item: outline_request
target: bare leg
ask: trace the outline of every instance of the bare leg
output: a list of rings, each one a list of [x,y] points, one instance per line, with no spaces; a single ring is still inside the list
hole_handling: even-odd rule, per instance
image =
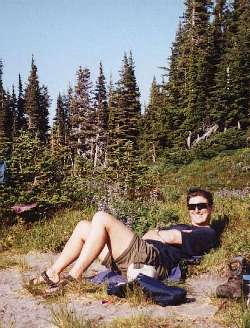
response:
[[[119,221],[112,216],[104,212],[97,212],[94,216],[92,222],[86,221],[82,221],[78,223],[71,236],[60,255],[53,265],[46,271],[51,280],[55,282],[59,281],[59,274],[76,259],[78,258],[70,273],[73,277],[78,278],[98,256],[102,261],[105,257],[109,250],[114,258],[116,258],[128,247],[134,235],[135,234]]]
[[[107,244],[112,253],[114,259],[118,257],[126,250],[134,236],[134,233],[130,230],[123,224],[111,215],[104,212],[97,212],[94,216],[91,224],[91,228],[88,236],[78,258],[73,267],[69,272],[72,277],[78,279],[82,274],[91,264],[99,255]]]
[[[67,242],[62,252],[55,262],[47,271],[48,276],[54,281],[57,282],[59,279],[59,274],[78,257],[81,251],[85,241],[90,232],[91,228],[91,222],[87,221],[80,221],[75,228],[70,238]]]

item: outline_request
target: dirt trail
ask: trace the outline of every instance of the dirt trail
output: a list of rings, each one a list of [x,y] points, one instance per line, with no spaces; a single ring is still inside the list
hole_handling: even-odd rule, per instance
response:
[[[193,323],[193,327],[200,327],[221,328],[214,320],[214,315],[218,309],[210,301],[210,296],[214,294],[215,287],[223,281],[220,278],[209,275],[201,275],[203,276],[188,279],[186,283],[188,287],[188,297],[192,302],[177,306],[165,307],[165,308],[155,305],[140,307],[132,307],[127,304],[117,304],[104,303],[100,300],[96,300],[84,297],[70,298],[69,304],[79,315],[100,320],[111,320],[117,317],[127,317],[141,313],[157,317],[171,317],[174,321],[177,318],[190,319]],[[50,323],[51,317],[51,305],[43,301],[42,297],[34,297],[23,288],[23,279],[32,277],[43,270],[50,265],[56,255],[50,254],[30,253],[24,256],[25,263],[29,265],[29,270],[22,273],[16,268],[11,268],[0,271],[0,324],[1,328],[49,328],[55,327]],[[103,268],[99,263],[94,263],[89,270],[89,274],[95,270],[101,271]]]

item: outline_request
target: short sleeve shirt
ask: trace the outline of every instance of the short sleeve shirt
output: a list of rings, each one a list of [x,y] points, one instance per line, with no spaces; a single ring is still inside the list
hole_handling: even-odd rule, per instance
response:
[[[174,225],[162,230],[168,230],[175,229],[181,232],[182,236],[182,244],[178,245],[163,243],[159,241],[153,240],[146,240],[146,242],[152,244],[159,250],[160,254],[160,260],[163,265],[167,266],[168,270],[170,270],[177,265],[183,259],[188,259],[194,256],[199,256],[203,255],[216,246],[216,232],[210,227],[199,227],[191,225],[183,224]]]

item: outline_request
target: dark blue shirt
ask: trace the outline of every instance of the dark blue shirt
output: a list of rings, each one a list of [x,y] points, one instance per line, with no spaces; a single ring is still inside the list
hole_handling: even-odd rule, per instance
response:
[[[188,259],[194,256],[199,256],[203,255],[216,246],[217,242],[216,232],[210,227],[199,227],[191,225],[183,224],[177,224],[161,230],[166,230],[175,229],[181,232],[182,236],[182,244],[179,245],[175,244],[169,244],[154,240],[146,240],[148,243],[152,244],[159,250],[160,254],[160,262],[167,267],[169,271],[174,267],[183,259]],[[192,232],[185,232],[186,229]]]

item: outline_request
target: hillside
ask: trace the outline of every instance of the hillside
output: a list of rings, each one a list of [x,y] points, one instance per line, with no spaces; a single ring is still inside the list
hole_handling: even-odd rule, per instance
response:
[[[199,186],[213,190],[215,197],[214,220],[217,227],[224,227],[219,247],[209,254],[205,256],[200,265],[193,267],[188,271],[193,285],[198,277],[201,291],[205,286],[205,280],[209,279],[211,287],[215,288],[214,284],[226,278],[228,261],[235,255],[243,255],[249,258],[250,250],[250,239],[249,200],[250,188],[249,184],[250,170],[250,149],[242,149],[225,153],[208,160],[196,161],[184,166],[171,164],[162,162],[150,168],[144,175],[138,193],[137,199],[132,201],[121,197],[115,197],[109,202],[110,209],[131,226],[141,235],[148,228],[159,226],[164,226],[174,222],[187,222],[187,216],[185,202],[185,192],[191,186]],[[78,206],[58,211],[52,218],[45,218],[40,221],[32,223],[25,221],[19,217],[16,224],[8,227],[2,227],[1,251],[3,256],[1,257],[0,266],[5,277],[8,277],[8,270],[12,270],[12,275],[17,274],[11,267],[31,274],[26,262],[19,258],[26,258],[26,254],[31,251],[48,252],[57,252],[61,250],[76,223],[81,219],[90,217],[98,209],[98,202],[93,198],[92,203],[87,206]],[[209,320],[205,315],[195,319],[187,320],[191,306],[182,313],[184,322],[187,326],[191,324],[196,327],[213,327],[223,325],[227,327],[248,327],[249,314],[238,302],[225,302],[209,297],[206,301],[202,297],[199,302],[205,302],[207,307],[212,301],[213,307],[213,321]],[[123,327],[133,327],[133,320],[129,324],[126,320]],[[31,263],[32,271],[36,266]],[[90,297],[99,297],[95,293]],[[17,255],[20,260],[15,260]],[[18,283],[20,288],[20,278]],[[153,325],[157,326],[155,321]]]

